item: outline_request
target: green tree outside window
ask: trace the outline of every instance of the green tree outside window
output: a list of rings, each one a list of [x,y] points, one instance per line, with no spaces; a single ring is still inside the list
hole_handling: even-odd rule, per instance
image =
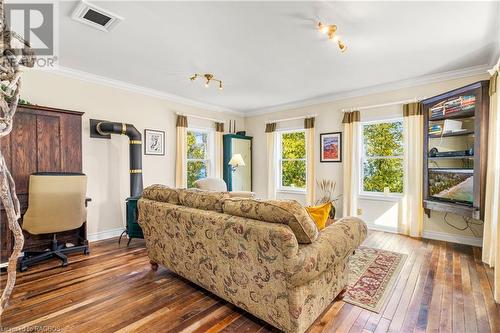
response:
[[[402,121],[394,121],[392,122],[373,123],[363,125],[362,133],[363,137],[362,176],[362,185],[363,191],[370,192],[384,192],[384,188],[388,187],[391,193],[403,193],[403,187],[403,126]]]
[[[208,174],[209,157],[208,156],[208,133],[200,131],[188,131],[187,134],[187,188],[191,188],[194,187],[194,182],[199,179],[206,178]]]
[[[281,187],[289,187],[301,189],[305,189],[306,185],[306,156],[305,131],[295,131],[293,132],[285,132],[281,133],[281,154],[280,158],[281,176]]]

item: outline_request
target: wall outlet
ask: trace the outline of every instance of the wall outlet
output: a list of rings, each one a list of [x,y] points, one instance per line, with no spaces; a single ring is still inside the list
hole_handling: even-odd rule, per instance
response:
[[[363,214],[363,209],[362,208],[358,208],[357,211],[357,215],[359,216]]]

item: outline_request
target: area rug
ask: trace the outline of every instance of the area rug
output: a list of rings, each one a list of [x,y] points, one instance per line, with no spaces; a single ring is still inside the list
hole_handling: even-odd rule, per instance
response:
[[[343,300],[352,304],[377,313],[380,311],[391,291],[395,286],[397,279],[406,259],[407,255],[399,253],[366,247],[359,247],[351,257],[348,264],[349,270],[349,284]]]

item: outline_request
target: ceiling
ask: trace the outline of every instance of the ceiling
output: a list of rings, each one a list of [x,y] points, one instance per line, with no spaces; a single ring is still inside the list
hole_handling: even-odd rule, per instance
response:
[[[498,2],[252,2],[198,2],[90,1],[125,18],[110,32],[104,32],[75,21],[70,18],[77,1],[60,2],[59,64],[64,67],[101,76],[184,98],[220,108],[249,113],[262,109],[333,94],[491,63],[498,48],[500,6]],[[328,23],[335,23],[349,49],[343,54],[315,28],[318,20]],[[206,89],[202,82],[190,82],[189,78],[192,74],[210,72],[224,81],[224,90],[220,91],[214,86]]]

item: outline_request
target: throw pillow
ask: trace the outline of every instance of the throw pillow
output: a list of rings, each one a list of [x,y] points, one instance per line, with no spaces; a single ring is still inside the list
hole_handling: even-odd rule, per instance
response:
[[[314,206],[306,207],[306,209],[314,221],[318,228],[320,230],[324,229],[326,225],[332,205],[331,202],[329,202],[318,206]]]

